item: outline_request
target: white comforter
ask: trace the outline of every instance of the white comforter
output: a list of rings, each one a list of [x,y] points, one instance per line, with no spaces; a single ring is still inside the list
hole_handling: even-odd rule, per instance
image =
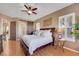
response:
[[[25,44],[29,47],[29,52],[31,56],[35,50],[41,46],[45,45],[51,42],[52,42],[52,37],[51,36],[49,37],[44,37],[33,35],[26,35],[22,37],[23,40]]]

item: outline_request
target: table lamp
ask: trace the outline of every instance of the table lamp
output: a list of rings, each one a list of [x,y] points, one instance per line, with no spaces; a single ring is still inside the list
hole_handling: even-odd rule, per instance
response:
[[[64,32],[64,28],[60,28],[58,29],[59,39],[63,38],[62,37],[62,33]]]

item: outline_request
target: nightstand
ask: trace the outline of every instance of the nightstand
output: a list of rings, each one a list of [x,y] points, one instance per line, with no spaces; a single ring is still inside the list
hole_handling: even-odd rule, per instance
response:
[[[64,51],[64,46],[66,41],[63,37],[62,39],[58,39],[55,43],[56,49],[58,47],[62,49],[63,53]]]

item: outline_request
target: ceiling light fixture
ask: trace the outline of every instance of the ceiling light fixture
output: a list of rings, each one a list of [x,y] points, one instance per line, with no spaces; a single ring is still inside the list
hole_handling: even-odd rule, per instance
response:
[[[33,12],[30,10],[27,12],[31,14]]]
[[[29,5],[25,5],[24,3],[24,8],[25,6],[26,10],[20,10],[24,12],[25,12],[29,15],[31,15],[33,12],[33,14],[37,14],[36,11],[38,8],[33,8],[33,7]]]

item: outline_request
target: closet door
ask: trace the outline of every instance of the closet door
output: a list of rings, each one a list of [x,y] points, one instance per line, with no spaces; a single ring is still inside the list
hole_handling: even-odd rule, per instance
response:
[[[21,21],[17,21],[16,24],[16,37],[18,40],[22,38],[22,36],[26,35],[27,31],[27,22]]]
[[[3,34],[3,20],[4,19],[0,18],[0,34]]]

